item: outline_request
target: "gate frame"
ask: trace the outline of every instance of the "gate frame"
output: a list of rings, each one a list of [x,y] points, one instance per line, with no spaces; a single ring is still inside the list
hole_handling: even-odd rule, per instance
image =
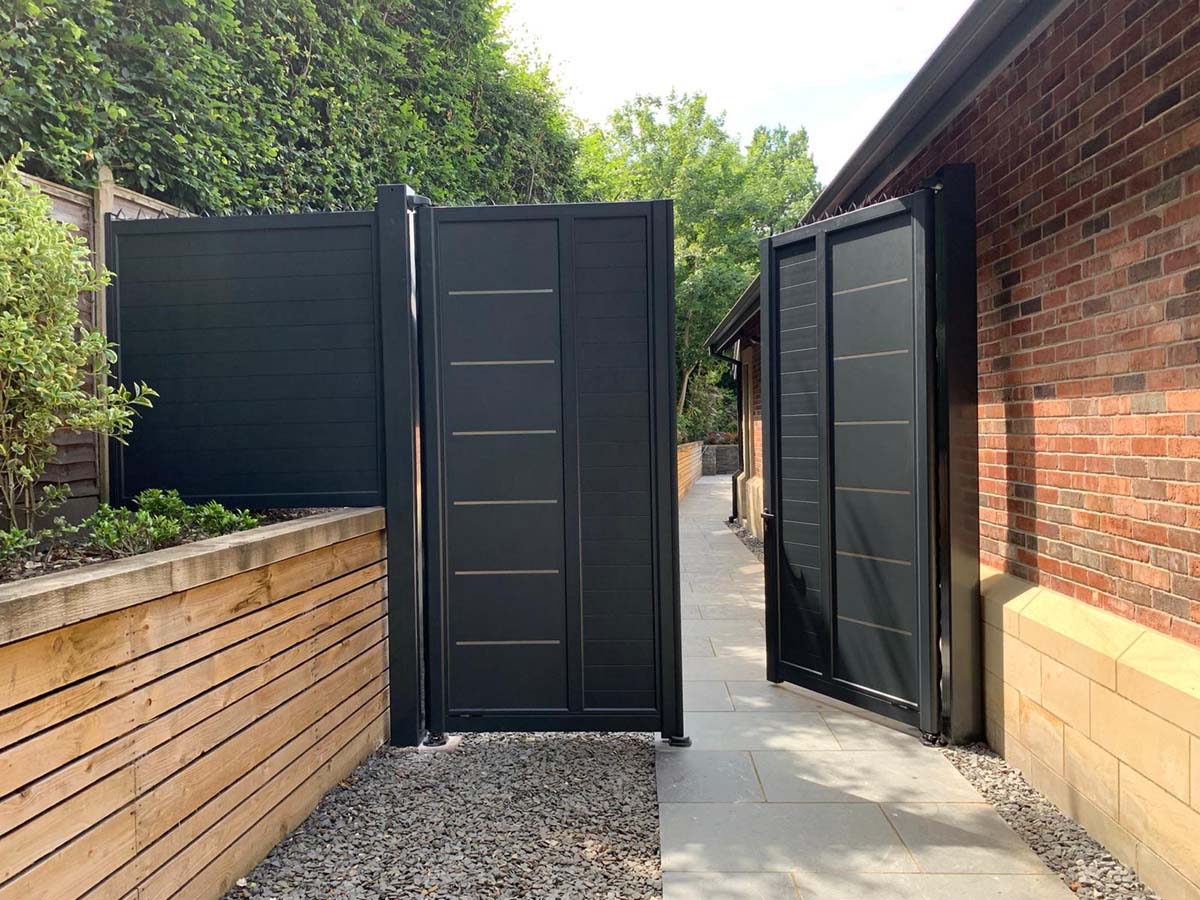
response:
[[[425,577],[425,706],[430,745],[438,743],[450,723],[455,731],[542,731],[657,730],[675,746],[691,743],[684,735],[682,692],[677,481],[675,458],[674,224],[671,200],[612,203],[544,204],[478,207],[418,206],[415,219],[416,285],[419,327],[421,420],[421,507],[425,539],[422,543]],[[447,613],[444,578],[444,533],[440,505],[443,474],[439,373],[436,222],[547,219],[564,207],[580,217],[611,211],[618,205],[633,215],[646,216],[650,229],[647,296],[652,352],[652,518],[656,605],[655,650],[657,713],[598,712],[452,716],[447,707]],[[563,344],[563,367],[574,364],[575,350]],[[579,486],[569,479],[563,488],[568,495]],[[579,627],[568,609],[568,627]],[[560,243],[560,264],[565,251]]]
[[[763,239],[760,243],[762,378],[764,437],[764,546],[766,593],[767,679],[790,682],[917,727],[928,737],[944,736],[955,742],[973,741],[982,731],[981,623],[979,614],[975,218],[974,165],[946,165],[925,185],[905,197],[886,200]],[[831,416],[826,234],[908,211],[915,232],[913,248],[916,410],[925,423],[913,423],[918,495],[928,499],[917,507],[918,525],[925,536],[916,560],[918,583],[928,583],[928,602],[918,603],[918,706],[913,710],[836,680],[790,672],[785,679],[780,658],[779,609],[782,534],[772,508],[778,508],[782,485],[772,473],[781,471],[778,416],[779,373],[776,358],[778,303],[774,273],[777,251],[802,241],[814,240],[818,292],[817,319],[820,467],[822,514],[820,524],[826,610],[833,609],[835,592],[830,528],[832,519],[831,441],[828,426]]]

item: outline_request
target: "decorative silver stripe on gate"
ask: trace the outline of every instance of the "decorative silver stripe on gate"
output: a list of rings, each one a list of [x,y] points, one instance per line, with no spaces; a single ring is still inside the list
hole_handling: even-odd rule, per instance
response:
[[[912,632],[907,630],[882,625],[838,614],[837,618],[842,621],[899,634],[908,637],[912,637]]]
[[[503,435],[538,435],[557,434],[557,429],[531,429],[529,430],[484,430],[452,431],[451,436],[480,436]]]
[[[779,262],[779,268],[782,269],[813,262],[815,261],[815,252],[809,252],[805,254],[801,254],[791,257],[787,257]]]
[[[553,288],[534,289],[506,289],[484,290],[454,290],[448,291],[448,296],[467,296],[500,295],[543,294],[551,294],[555,292]]]
[[[456,646],[495,646],[518,645],[558,645],[562,642],[558,640],[481,640],[477,641],[455,641]]]
[[[845,557],[881,562],[906,566],[913,565],[910,561],[858,553],[848,551],[838,550],[837,555]]]
[[[457,570],[453,573],[457,576],[480,576],[503,575],[558,575],[560,570],[556,569],[530,570],[524,570],[514,569],[512,570]]]
[[[506,505],[539,505],[558,504],[558,499],[527,499],[519,500],[478,500],[454,501],[453,505],[458,506]]]
[[[904,283],[908,281],[908,276],[899,278],[842,290],[832,292],[832,296],[837,296],[854,293],[881,287]]]
[[[834,357],[834,361],[838,361],[865,358],[882,357],[906,354],[910,353],[908,349],[894,350],[855,354],[850,354]]]
[[[837,491],[888,494],[895,495],[910,495],[911,491],[907,490],[875,488],[846,486],[834,486]]]
[[[504,365],[534,365],[555,364],[555,359],[533,359],[529,360],[487,360],[465,361],[451,361],[449,365],[453,367],[462,366],[481,366]]]
[[[911,424],[910,420],[835,420],[835,426],[859,426],[882,425],[907,425]]]

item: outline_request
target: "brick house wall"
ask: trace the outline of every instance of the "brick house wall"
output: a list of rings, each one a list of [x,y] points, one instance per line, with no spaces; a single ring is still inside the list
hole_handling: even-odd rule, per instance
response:
[[[763,434],[762,419],[763,415],[762,398],[762,371],[760,345],[753,343],[743,354],[743,364],[748,375],[750,387],[750,425],[749,444],[753,474],[761,476],[763,470]]]
[[[911,191],[945,162],[974,162],[977,168],[981,549],[984,563],[1183,639],[1200,645],[1200,1],[1081,0],[1071,5],[967,106],[885,189],[892,195]]]

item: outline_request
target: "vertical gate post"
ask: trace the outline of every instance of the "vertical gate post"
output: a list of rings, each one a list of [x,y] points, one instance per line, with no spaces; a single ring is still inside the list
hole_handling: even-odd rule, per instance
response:
[[[425,725],[431,747],[444,743],[447,719],[446,686],[446,622],[441,543],[443,530],[441,507],[442,483],[441,411],[437,387],[438,372],[441,363],[438,351],[437,310],[437,276],[434,219],[435,209],[426,202],[417,207],[413,220],[415,227],[411,236],[415,259],[415,306],[418,311],[418,380],[421,409],[419,436],[421,461],[420,474],[420,514],[423,538],[421,550],[425,653],[423,658]]]
[[[412,240],[409,209],[414,193],[407,185],[385,185],[377,187],[377,253],[384,436],[384,493],[386,506],[388,611],[390,743],[401,747],[418,745],[423,737],[421,698],[421,584],[418,519],[416,514],[417,460],[415,449],[418,404],[416,358],[416,320]]]
[[[982,643],[979,598],[979,564],[978,440],[976,209],[975,168],[970,164],[946,165],[933,179],[939,186],[935,194],[934,227],[938,328],[937,415],[940,439],[937,450],[939,497],[939,570],[941,614],[943,728],[953,744],[976,740],[983,734]]]
[[[660,620],[663,633],[660,638],[662,735],[672,746],[690,747],[692,741],[686,736],[683,706],[681,612],[678,540],[678,495],[675,445],[677,441],[674,283],[674,217],[673,200],[654,203],[652,219],[653,292],[651,296],[652,327],[655,340],[654,359],[659,369],[654,380],[655,403],[664,422],[654,423],[658,473],[669,473],[669,478],[659,478],[658,517],[667,516],[668,521],[657,528],[660,537],[659,578]]]
[[[773,352],[775,326],[773,322],[775,269],[773,244],[768,237],[760,241],[760,329],[759,358],[762,434],[762,467],[763,495],[761,512],[763,545],[765,617],[764,626],[767,651],[766,680],[778,684],[784,679],[779,670],[780,646],[779,607],[780,591],[776,583],[777,557],[775,519],[775,511],[778,507],[774,491],[776,463],[774,457],[775,428],[772,417],[775,394]]]

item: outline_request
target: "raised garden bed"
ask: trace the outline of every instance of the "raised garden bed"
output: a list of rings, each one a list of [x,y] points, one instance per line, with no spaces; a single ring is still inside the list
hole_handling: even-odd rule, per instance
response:
[[[27,898],[96,895],[158,897],[219,895],[265,855],[282,835],[299,824],[322,796],[384,740],[387,720],[386,545],[381,509],[332,512],[0,586],[0,832],[0,894]]]

